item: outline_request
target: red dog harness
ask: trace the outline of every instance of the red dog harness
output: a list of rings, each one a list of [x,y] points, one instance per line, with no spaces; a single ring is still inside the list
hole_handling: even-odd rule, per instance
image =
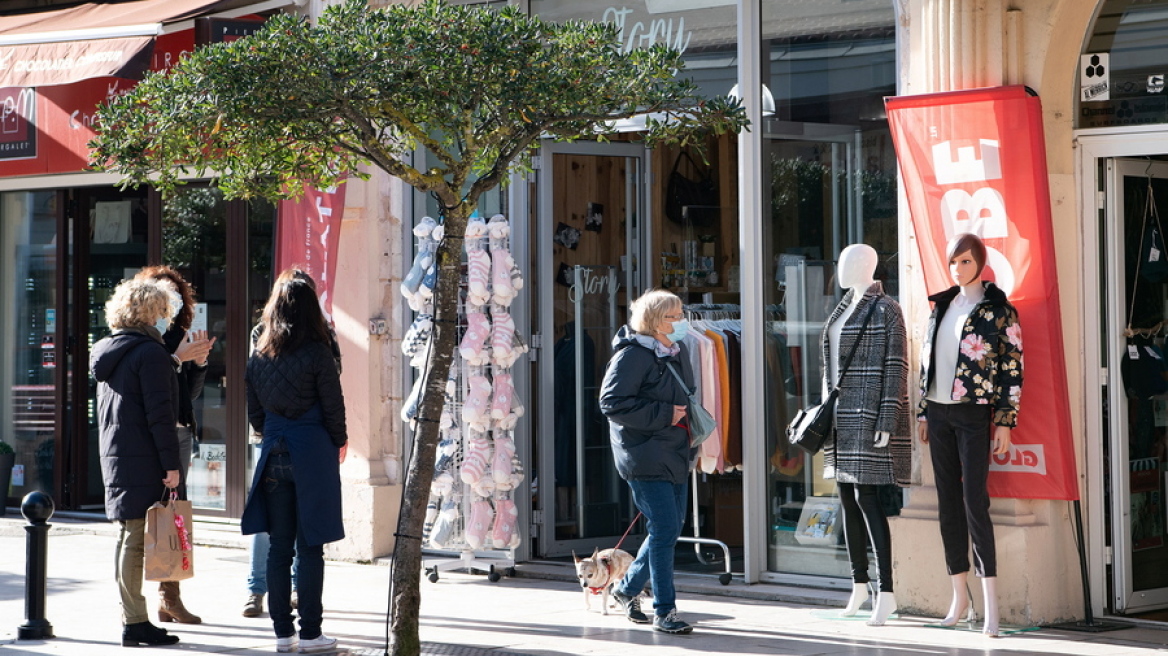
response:
[[[611,571],[610,562],[605,559],[604,564],[605,571],[607,575],[604,579],[611,581],[612,576]],[[598,595],[602,593],[606,586],[594,587],[590,587],[588,588],[593,595]]]

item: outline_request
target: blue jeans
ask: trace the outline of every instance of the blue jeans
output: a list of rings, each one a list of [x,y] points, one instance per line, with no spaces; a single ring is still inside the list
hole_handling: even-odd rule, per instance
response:
[[[270,548],[267,564],[267,580],[269,588],[269,611],[276,637],[292,637],[295,633],[290,599],[292,586],[291,570],[294,556],[298,555],[300,562],[297,575],[300,625],[299,635],[302,640],[315,639],[321,635],[323,578],[324,574],[323,545],[307,546],[298,525],[297,496],[290,454],[269,454],[263,474],[260,488],[263,494],[268,516]]]
[[[664,617],[676,608],[676,596],[673,578],[675,547],[684,524],[687,501],[688,482],[675,484],[664,481],[650,481],[628,480],[634,503],[647,520],[648,534],[623,580],[618,584],[617,589],[622,595],[633,596],[639,594],[644,588],[646,582],[651,581],[654,598],[654,611],[657,616]]]
[[[247,583],[249,594],[258,595],[266,595],[268,591],[267,576],[267,564],[270,547],[269,533],[261,532],[252,535],[250,555],[250,570]],[[297,591],[297,577],[299,565],[299,555],[293,559],[292,570],[292,589]]]

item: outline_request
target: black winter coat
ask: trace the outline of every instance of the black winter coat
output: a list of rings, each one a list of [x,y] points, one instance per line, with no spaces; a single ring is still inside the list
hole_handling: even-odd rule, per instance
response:
[[[307,342],[295,350],[274,358],[254,352],[248,362],[246,373],[249,423],[257,433],[263,433],[266,412],[272,412],[288,419],[297,419],[319,402],[321,409],[323,424],[335,446],[339,448],[347,443],[345,408],[336,360],[330,345],[318,342]]]
[[[173,361],[156,330],[152,328],[120,330],[98,341],[91,350],[90,369],[98,384],[99,450],[103,480],[106,491],[106,514],[112,520],[143,519],[149,506],[162,497],[165,472],[181,469],[176,426],[176,414],[179,392]]]
[[[600,394],[600,409],[609,420],[611,445],[618,473],[626,480],[666,481],[676,485],[686,482],[696,450],[689,446],[690,438],[685,426],[671,425],[674,406],[688,404],[688,394],[666,365],[671,363],[692,390],[693,377],[684,351],[676,356],[659,357],[656,352],[637,341],[638,335],[626,325],[619,330],[613,341],[615,353],[608,364]]]
[[[192,402],[202,394],[208,366],[197,366],[194,362],[188,361],[183,363],[182,368],[178,373],[179,395],[176,415],[177,423],[190,428],[197,436],[197,425]],[[169,353],[175,354],[188,332],[173,325],[163,336],[164,343]]]

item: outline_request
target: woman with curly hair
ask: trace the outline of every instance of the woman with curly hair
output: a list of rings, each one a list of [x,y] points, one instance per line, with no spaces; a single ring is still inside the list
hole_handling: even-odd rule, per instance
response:
[[[187,499],[186,479],[197,433],[197,425],[192,402],[201,395],[207,370],[209,353],[215,342],[215,338],[208,339],[205,331],[189,331],[194,317],[195,299],[191,285],[173,268],[163,265],[143,268],[134,279],[161,281],[182,300],[181,305],[175,313],[161,320],[156,327],[161,331],[164,344],[174,360],[178,373],[179,394],[176,420],[180,452],[180,475],[179,498]],[[186,609],[181,599],[179,581],[159,583],[160,604],[158,612],[158,621],[196,624],[201,623],[201,618]]]
[[[106,305],[106,320],[113,333],[93,344],[90,360],[91,373],[98,383],[99,446],[107,516],[120,524],[115,573],[120,591],[124,626],[122,640],[124,646],[176,644],[179,639],[150,623],[144,597],[141,593],[144,563],[145,516],[148,508],[163,495],[166,489],[179,487],[181,468],[175,411],[179,395],[175,364],[154,324],[173,315],[172,306],[181,302],[176,294],[160,281],[134,279],[120,283]]]

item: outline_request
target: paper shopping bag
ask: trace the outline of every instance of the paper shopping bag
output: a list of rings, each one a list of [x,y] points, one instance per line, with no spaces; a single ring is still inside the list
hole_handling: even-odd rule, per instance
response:
[[[178,581],[193,577],[192,507],[191,502],[177,499],[172,489],[147,510],[144,547],[145,579],[152,581]]]

